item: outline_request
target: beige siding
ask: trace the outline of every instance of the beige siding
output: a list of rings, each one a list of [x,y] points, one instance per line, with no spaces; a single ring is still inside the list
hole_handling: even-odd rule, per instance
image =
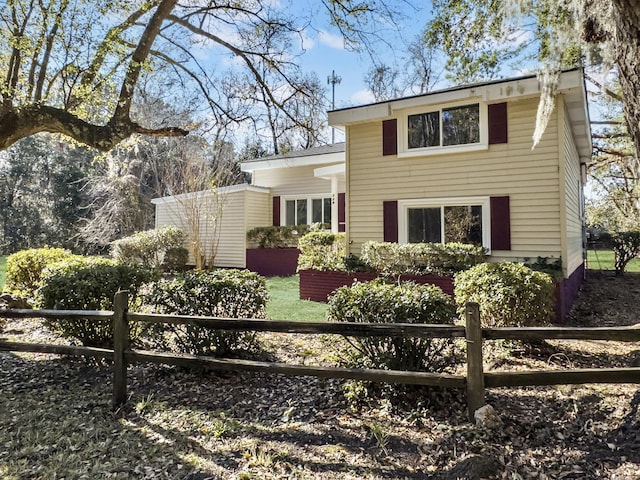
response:
[[[564,113],[563,146],[564,187],[565,192],[566,242],[566,253],[563,254],[565,267],[565,276],[569,275],[583,263],[583,224],[581,207],[582,197],[582,183],[579,157],[571,131],[568,113],[565,108]]]
[[[284,195],[300,195],[326,193],[331,193],[331,185],[330,180],[318,178],[314,177],[314,170],[320,166],[315,165],[313,166],[305,166],[286,168],[277,168],[266,170],[258,170],[253,173],[252,185],[271,188],[271,194],[275,196]],[[339,187],[339,192],[345,192],[345,187],[344,182],[340,182]],[[321,165],[321,167],[329,166],[331,165]]]
[[[215,266],[245,268],[246,232],[248,228],[267,224],[269,216],[269,194],[265,192],[258,192],[245,189],[226,193],[221,193],[217,199],[215,195],[199,193],[187,200],[178,201],[171,199],[156,205],[156,226],[169,225],[176,225],[189,233],[185,211],[196,205],[199,212],[201,229],[200,238],[208,256],[216,248]],[[218,219],[217,229],[213,227],[213,220],[218,210],[216,204],[218,200],[222,202],[222,212]],[[196,264],[192,254],[190,254],[190,264]]]
[[[228,267],[244,268],[246,264],[246,241],[245,208],[247,193],[248,191],[244,190],[223,195],[221,199],[223,206],[221,219],[218,230],[218,243],[215,266]],[[208,231],[211,242],[215,240]]]
[[[246,193],[245,214],[247,231],[253,228],[271,225],[272,220],[271,213],[271,201],[268,193],[257,192],[249,190]]]
[[[380,123],[374,122],[349,126],[347,172],[349,181],[348,206],[349,237],[352,252],[358,253],[363,242],[370,240],[383,241],[383,200],[444,198],[476,196],[510,196],[512,251],[493,251],[494,258],[513,259],[534,258],[538,256],[557,258],[561,256],[558,160],[557,114],[553,114],[541,143],[531,151],[537,104],[536,98],[509,103],[508,108],[509,144],[491,145],[487,151],[399,159],[395,156],[382,156],[382,143]]]

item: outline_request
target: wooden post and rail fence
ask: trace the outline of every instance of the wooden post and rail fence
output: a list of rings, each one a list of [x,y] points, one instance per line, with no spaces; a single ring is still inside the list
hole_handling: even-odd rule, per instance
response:
[[[45,318],[50,321],[73,318],[113,321],[114,345],[113,350],[91,347],[13,342],[0,338],[0,350],[8,351],[64,354],[113,359],[113,384],[112,405],[115,410],[127,401],[127,365],[135,363],[150,363],[240,371],[255,371],[288,375],[349,379],[379,382],[436,386],[466,389],[469,420],[474,421],[474,412],[485,404],[485,388],[598,383],[640,383],[640,367],[518,371],[484,371],[482,344],[487,340],[539,340],[562,339],[640,342],[640,325],[628,327],[592,327],[588,328],[546,327],[481,328],[479,306],[472,302],[466,305],[465,326],[447,325],[284,321],[256,319],[241,319],[151,314],[128,312],[128,292],[118,292],[114,298],[114,311],[2,310],[0,316],[7,318]],[[223,330],[312,334],[335,334],[347,336],[374,336],[440,338],[466,338],[466,376],[425,372],[346,368],[302,365],[234,359],[226,359],[131,349],[129,338],[129,326],[131,322],[186,324]]]

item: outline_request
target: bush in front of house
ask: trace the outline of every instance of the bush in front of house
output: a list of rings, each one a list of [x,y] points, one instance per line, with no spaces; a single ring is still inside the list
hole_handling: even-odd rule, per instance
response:
[[[168,248],[165,252],[163,261],[161,266],[162,270],[169,272],[180,272],[186,270],[189,257],[189,249],[182,247],[176,247],[174,248]]]
[[[418,275],[428,274],[447,275],[465,270],[486,260],[486,252],[483,246],[459,243],[421,243],[401,244],[389,242],[380,242],[370,241],[363,244],[361,251],[361,261],[373,269],[387,275],[413,274]]]
[[[344,233],[334,233],[318,231],[308,233],[299,239],[299,244],[300,254],[298,258],[298,271],[303,270],[340,271],[345,269],[345,265],[344,261],[346,254],[346,237]]]
[[[184,315],[208,316],[230,318],[266,318],[265,309],[268,296],[264,278],[255,273],[245,270],[219,269],[212,271],[191,271],[180,274],[172,279],[162,279],[152,284],[145,286],[142,301],[145,309],[154,313]],[[160,324],[152,326],[146,334],[151,342],[157,346],[195,355],[232,356],[255,350],[257,345],[254,332],[232,331],[223,331],[201,326]]]
[[[113,300],[117,290],[128,290],[130,298],[135,298],[139,287],[157,277],[154,270],[138,265],[121,264],[113,260],[97,257],[82,257],[78,256],[52,265],[44,270],[42,276],[42,285],[36,292],[36,300],[38,308],[68,310],[112,310]],[[94,320],[77,318],[66,319],[46,322],[47,327],[64,337],[76,340],[86,346],[108,348],[113,347],[112,319]],[[138,329],[132,325],[131,332],[134,340]]]
[[[306,225],[300,225],[296,226],[275,226],[255,227],[247,232],[247,239],[250,244],[255,245],[259,248],[293,248],[297,247],[299,237],[307,233],[310,228]]]
[[[329,298],[327,317],[332,321],[353,322],[435,324],[452,324],[455,313],[455,306],[451,298],[434,285],[419,285],[412,282],[388,283],[383,279],[377,279],[369,282],[355,283],[351,286],[338,288],[334,295]],[[411,337],[404,338],[372,337],[354,337],[347,339],[354,349],[346,359],[349,366],[401,370],[440,372],[452,364],[453,343],[451,339],[438,339]]]
[[[159,269],[163,262],[168,251],[182,248],[187,235],[182,230],[175,226],[164,226],[159,228],[139,232],[127,237],[112,242],[111,247],[111,256],[118,262],[130,264],[140,264],[147,267]],[[177,265],[182,268],[186,263],[186,259],[183,265]]]
[[[32,297],[36,289],[40,287],[43,270],[49,266],[69,258],[76,257],[70,251],[60,248],[51,248],[46,247],[42,248],[23,250],[9,255],[6,262],[6,279],[4,287],[4,291],[24,296]]]
[[[484,263],[476,266],[455,276],[455,295],[459,314],[463,316],[467,301],[479,303],[481,323],[484,327],[540,326],[550,323],[554,317],[554,294],[555,288],[553,279],[549,274],[533,270],[522,264],[508,262]]]

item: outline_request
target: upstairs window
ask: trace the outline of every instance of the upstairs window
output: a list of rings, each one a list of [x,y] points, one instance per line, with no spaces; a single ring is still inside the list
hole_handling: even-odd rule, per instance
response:
[[[472,144],[480,142],[480,111],[479,104],[474,104],[442,109],[438,111],[408,115],[408,149]]]
[[[487,104],[481,103],[473,103],[461,105],[457,104],[440,107],[431,107],[432,111],[425,111],[426,107],[417,107],[407,110],[405,114],[400,116],[398,123],[399,140],[397,153],[399,157],[406,157],[483,150],[488,148],[488,133]]]

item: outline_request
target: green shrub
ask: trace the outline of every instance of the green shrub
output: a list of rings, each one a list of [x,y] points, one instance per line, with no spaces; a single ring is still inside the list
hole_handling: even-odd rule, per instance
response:
[[[171,248],[167,249],[165,253],[164,258],[162,265],[162,269],[169,272],[180,272],[185,270],[188,260],[189,256],[189,252],[187,248],[181,247],[176,248]]]
[[[479,304],[482,325],[488,327],[539,326],[550,322],[554,315],[554,283],[552,277],[546,273],[535,271],[521,264],[506,262],[501,263],[485,263],[476,266],[455,276],[455,295],[459,314],[463,316],[466,302],[475,302]]]
[[[363,244],[361,252],[361,260],[375,270],[388,275],[413,274],[429,274],[446,275],[465,270],[477,264],[485,261],[486,257],[485,249],[481,246],[459,243],[422,243],[402,244],[386,242],[378,242],[370,241]]]
[[[4,291],[25,296],[33,296],[36,289],[40,287],[42,273],[45,268],[56,263],[75,256],[70,251],[59,248],[44,248],[23,250],[10,255],[7,259],[6,264],[6,278]]]
[[[432,285],[420,285],[410,282],[398,284],[389,284],[380,278],[369,282],[356,283],[349,287],[340,287],[329,300],[327,317],[333,321],[387,323],[449,324],[454,320],[455,308],[452,299],[439,288]],[[418,371],[441,371],[452,364],[450,355],[453,343],[450,339],[436,339],[412,337],[402,338],[372,337],[356,337],[347,340],[355,348],[347,362],[352,366]]]
[[[130,298],[135,297],[141,285],[155,278],[155,271],[141,266],[121,264],[113,260],[96,257],[75,257],[69,260],[57,263],[44,270],[42,278],[42,285],[36,292],[37,307],[47,309],[78,310],[109,310],[113,308],[113,301],[116,291],[123,289],[129,290]],[[46,325],[61,336],[74,339],[86,346],[110,348],[113,344],[112,320],[93,320],[72,318],[56,321],[47,321]],[[132,334],[135,339],[136,328],[132,328]]]
[[[346,238],[344,233],[337,233],[321,232],[310,232],[299,239],[299,244],[300,254],[298,260],[298,271],[303,270],[345,270],[344,259],[346,255]]]
[[[615,258],[615,271],[617,276],[622,276],[629,262],[640,255],[640,231],[626,231],[624,232],[616,232],[611,234],[607,233],[602,235],[601,238],[605,244],[614,250]]]
[[[247,232],[247,239],[251,244],[255,245],[259,248],[289,248],[298,247],[298,238],[307,233],[310,228],[306,225],[299,225],[297,226],[275,226],[257,227],[252,229]]]
[[[563,279],[563,275],[562,258],[550,259],[546,257],[537,257],[536,261],[534,262],[529,261],[525,262],[525,265],[533,270],[549,274],[552,278],[559,281]]]
[[[159,228],[140,232],[128,237],[122,238],[111,243],[111,254],[113,258],[122,263],[134,264],[138,263],[151,268],[160,268],[164,257],[167,251],[171,249],[177,249],[183,246],[186,236],[182,230],[174,226],[164,226]]]
[[[170,280],[164,279],[146,286],[143,301],[145,308],[155,313],[220,317],[229,318],[266,318],[265,307],[268,296],[264,279],[255,273],[244,270],[220,270],[210,271],[191,271],[181,274]],[[224,331],[199,326],[163,324],[149,330],[148,335],[151,341],[164,348],[174,348],[181,352],[199,355],[227,356],[254,349],[256,345],[254,332]]]

